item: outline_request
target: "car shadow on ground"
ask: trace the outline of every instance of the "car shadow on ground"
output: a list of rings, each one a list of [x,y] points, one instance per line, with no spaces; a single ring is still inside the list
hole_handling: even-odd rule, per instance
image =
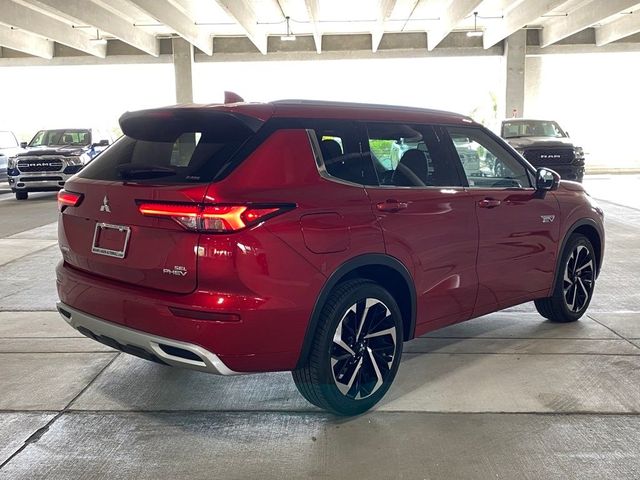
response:
[[[297,391],[290,374],[286,372],[224,377],[163,366],[122,354],[93,383],[71,408],[83,410],[156,411],[227,411],[316,412],[320,411],[303,399]],[[493,357],[488,368],[511,369],[510,379],[523,367],[522,376],[527,374],[527,361],[518,364],[524,336],[525,343],[565,336],[562,331],[569,332],[566,336],[579,339],[580,325],[563,325],[553,324],[539,317],[539,324],[533,323],[531,314],[526,315],[526,324],[520,336],[511,331],[504,335],[505,324],[517,322],[522,313],[513,311],[506,320],[504,313],[492,323],[491,316],[476,320],[474,325],[456,325],[456,338],[444,337],[424,337],[405,345],[411,346],[424,340],[437,340],[438,344],[425,349],[408,347],[400,366],[399,374],[390,390],[376,408],[383,410],[402,410],[406,400],[416,396],[416,392],[429,393],[431,385],[441,384],[454,377],[467,378],[457,370],[464,369],[479,369],[488,358]],[[452,347],[475,339],[498,340],[499,346],[493,351],[474,351],[473,347],[466,348],[466,352],[448,352]],[[470,379],[469,389],[482,388]],[[495,361],[496,353],[502,357],[502,364]],[[495,374],[498,383],[501,374],[498,370]],[[410,408],[420,409],[419,405]]]

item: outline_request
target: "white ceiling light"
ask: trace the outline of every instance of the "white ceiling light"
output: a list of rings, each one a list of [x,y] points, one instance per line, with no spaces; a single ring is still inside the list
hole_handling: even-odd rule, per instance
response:
[[[290,32],[290,18],[291,17],[287,16],[285,17],[286,23],[286,35],[283,35],[280,37],[281,41],[294,41],[296,40],[296,36]]]
[[[90,38],[89,41],[94,44],[103,45],[107,44],[107,40],[103,38],[100,37],[100,34],[98,28],[96,31],[96,38]]]
[[[483,35],[483,31],[477,29],[477,21],[478,11],[474,12],[474,30],[472,31],[468,31],[467,34],[468,37],[482,37]]]

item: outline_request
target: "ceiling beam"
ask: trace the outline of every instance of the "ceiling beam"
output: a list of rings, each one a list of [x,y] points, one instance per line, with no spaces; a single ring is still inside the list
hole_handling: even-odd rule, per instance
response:
[[[213,55],[213,42],[210,36],[202,34],[196,24],[181,10],[167,0],[162,1],[156,0],[127,0],[131,3],[159,22],[165,24],[177,34],[208,55]]]
[[[54,52],[54,43],[51,41],[27,32],[2,25],[0,25],[0,46],[5,47],[39,57],[52,60]]]
[[[495,7],[501,10],[507,10],[513,6],[517,3],[518,3],[522,0],[494,0]]]
[[[267,45],[268,41],[267,34],[258,27],[257,22],[257,17],[250,4],[249,0],[216,0],[219,5],[242,27],[248,37],[254,44],[262,54],[267,54]]]
[[[153,56],[159,56],[159,42],[155,35],[148,33],[99,5],[82,0],[29,0],[31,3],[51,9],[54,13],[58,13],[71,18],[81,24],[85,24],[107,33]]]
[[[502,40],[523,27],[532,23],[545,14],[557,7],[566,2],[566,0],[525,0],[511,8],[502,20],[496,20],[493,25],[485,29],[483,37],[483,45],[485,49],[490,48]]]
[[[372,51],[375,52],[377,51],[385,30],[385,22],[391,15],[397,0],[379,0],[379,6],[376,24],[371,33],[372,37]]]
[[[640,32],[640,10],[632,12],[633,14],[626,15],[619,19],[597,28],[595,33],[596,43],[597,46],[602,46]]]
[[[87,35],[67,24],[61,21],[17,3],[10,0],[0,0],[0,22],[6,25],[16,27],[22,30],[27,31],[68,46],[78,50],[83,51],[102,58],[106,57],[106,44],[92,43]]]
[[[638,0],[608,0],[604,2],[600,0],[593,0],[571,12],[565,17],[561,17],[555,18],[545,23],[542,30],[540,43],[541,47],[546,47],[587,28],[607,18],[629,9],[638,4]]]
[[[322,49],[322,34],[319,28],[319,0],[305,0],[305,5],[307,9],[309,18],[312,28],[315,45],[317,53],[321,53]]]
[[[440,21],[437,22],[435,27],[427,31],[427,47],[430,52],[457,26],[457,24],[469,15],[474,12],[477,7],[482,3],[482,0],[454,0],[445,10],[440,16]]]

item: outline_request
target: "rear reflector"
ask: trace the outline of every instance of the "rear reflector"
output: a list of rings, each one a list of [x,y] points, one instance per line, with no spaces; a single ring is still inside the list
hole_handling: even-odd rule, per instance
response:
[[[188,230],[203,232],[212,232],[216,233],[236,231],[254,225],[285,211],[291,208],[290,206],[268,206],[234,205],[215,205],[179,204],[148,202],[139,202],[138,208],[140,213],[146,216],[163,217],[171,218]]]
[[[169,310],[176,316],[200,320],[204,320],[222,322],[240,322],[240,316],[236,314],[227,313],[211,312],[179,308],[173,307],[169,307]]]
[[[57,195],[58,205],[60,212],[66,207],[74,207],[79,205],[82,200],[83,196],[82,194],[71,192],[64,190],[60,190]]]

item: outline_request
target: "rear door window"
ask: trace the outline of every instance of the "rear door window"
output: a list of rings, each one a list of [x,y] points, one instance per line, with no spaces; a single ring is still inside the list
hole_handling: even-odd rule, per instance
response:
[[[404,187],[453,187],[462,186],[456,163],[451,160],[448,147],[435,127],[424,125],[373,123],[368,123],[366,127],[368,135],[368,141],[369,153],[378,176],[380,185]]]

